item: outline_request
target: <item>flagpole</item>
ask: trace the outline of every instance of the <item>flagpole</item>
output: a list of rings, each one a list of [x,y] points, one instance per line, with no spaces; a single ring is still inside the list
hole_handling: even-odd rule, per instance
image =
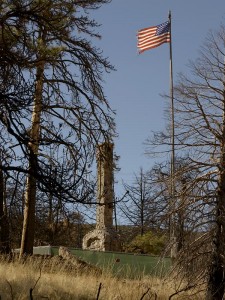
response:
[[[172,49],[172,34],[171,30],[172,26],[171,19],[171,11],[169,11],[169,15],[168,17],[170,25],[170,41],[169,45],[170,51],[170,88],[171,110],[171,158],[170,173],[171,185],[170,206],[170,224],[169,224],[171,251],[171,258],[175,258],[176,256],[176,245],[175,230],[174,217],[175,186],[174,174],[175,168],[175,144],[174,139],[175,134],[174,123],[174,104],[173,83],[173,70]]]
[[[159,46],[164,43],[169,43],[170,53],[170,87],[171,109],[171,133],[170,131],[171,139],[171,147],[172,145],[171,153],[170,176],[170,193],[169,210],[170,208],[169,215],[169,234],[171,249],[171,257],[176,257],[176,246],[175,223],[174,213],[175,203],[175,150],[174,135],[175,137],[174,130],[175,126],[174,125],[174,106],[173,83],[173,74],[172,51],[172,45],[171,22],[171,11],[169,11],[168,21],[156,26],[153,26],[139,30],[137,35],[138,39],[138,44],[139,54],[145,51]]]

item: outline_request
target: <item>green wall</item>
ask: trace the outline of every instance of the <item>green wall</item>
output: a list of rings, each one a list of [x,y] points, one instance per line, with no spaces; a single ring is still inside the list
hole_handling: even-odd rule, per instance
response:
[[[144,255],[139,255],[123,253],[90,251],[72,248],[69,248],[70,252],[83,260],[96,265],[102,268],[111,272],[117,276],[133,278],[139,277],[143,275],[151,275],[160,276],[165,274],[169,269],[171,265],[171,259],[167,257],[166,258],[162,258]],[[51,255],[58,255],[58,251],[59,247],[51,247]]]

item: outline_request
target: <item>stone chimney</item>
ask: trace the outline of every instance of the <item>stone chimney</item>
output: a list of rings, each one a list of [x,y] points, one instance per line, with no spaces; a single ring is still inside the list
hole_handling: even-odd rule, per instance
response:
[[[83,249],[87,249],[101,251],[120,251],[121,248],[118,236],[113,227],[113,210],[114,202],[113,171],[114,167],[113,156],[113,143],[103,143],[97,147],[97,188],[97,202],[98,202],[96,214],[96,228],[85,236],[83,240]]]

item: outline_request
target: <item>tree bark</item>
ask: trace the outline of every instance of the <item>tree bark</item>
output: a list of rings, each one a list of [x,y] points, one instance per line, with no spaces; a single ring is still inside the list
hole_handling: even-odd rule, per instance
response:
[[[20,256],[25,255],[33,255],[33,250],[35,227],[35,217],[36,195],[36,179],[38,164],[37,159],[39,147],[40,125],[41,121],[42,103],[43,80],[44,70],[44,61],[41,61],[37,67],[36,80],[36,87],[34,101],[32,117],[30,137],[29,150],[29,173],[26,184],[25,200],[24,217],[22,234],[21,243]]]
[[[2,170],[0,168],[0,253],[8,254],[10,253],[9,228],[8,218],[4,210],[4,196],[5,198],[4,191],[4,178]]]
[[[31,174],[29,174],[27,178],[26,186],[25,199],[24,215],[23,226],[21,242],[20,256],[24,255],[25,254],[32,255],[33,253],[34,236],[35,226],[35,216],[36,194],[36,180],[35,175]],[[37,167],[37,158],[35,154],[30,154],[29,165],[29,170],[30,172],[34,172],[36,167]]]
[[[218,192],[217,209],[216,218],[216,226],[215,233],[213,241],[213,247],[210,267],[209,268],[209,276],[208,280],[206,300],[222,300],[224,295],[225,287],[224,267],[225,239],[225,233],[224,235],[225,229],[225,176],[224,171],[221,177],[220,184]]]
[[[177,251],[178,255],[182,250],[184,246],[184,232],[185,234],[184,225],[185,217],[186,201],[187,203],[186,197],[187,199],[186,190],[186,180],[183,179],[183,181],[181,178],[182,188],[180,200],[180,206],[177,213]]]
[[[219,171],[219,177],[217,198],[216,205],[215,228],[215,232],[213,242],[213,247],[212,252],[211,263],[209,267],[209,275],[207,289],[206,300],[222,300],[224,295],[225,287],[225,275],[224,271],[225,263],[225,210],[225,85],[224,87],[224,96],[223,119],[223,127],[221,138],[220,147],[221,151],[221,155]]]

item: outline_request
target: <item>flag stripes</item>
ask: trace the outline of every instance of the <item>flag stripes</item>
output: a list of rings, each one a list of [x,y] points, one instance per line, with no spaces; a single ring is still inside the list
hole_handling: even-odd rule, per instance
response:
[[[142,29],[138,31],[137,38],[138,36],[138,45],[139,53],[141,53],[146,50],[157,47],[164,43],[169,43],[171,39],[170,36],[170,22],[168,21],[159,25]]]

